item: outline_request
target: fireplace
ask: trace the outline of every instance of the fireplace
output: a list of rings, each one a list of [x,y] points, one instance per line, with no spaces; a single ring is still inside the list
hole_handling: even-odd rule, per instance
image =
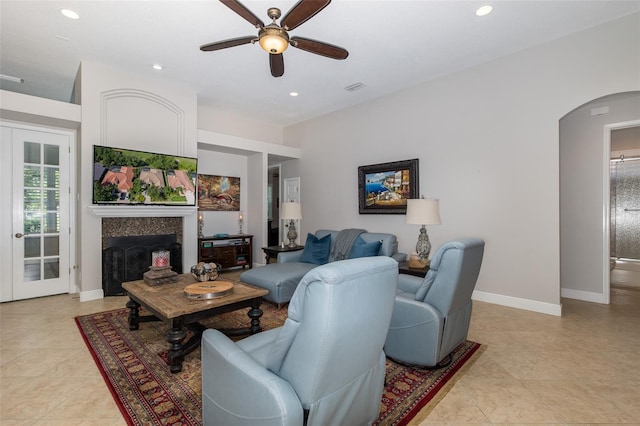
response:
[[[182,218],[167,218],[103,218],[102,229],[103,244],[102,251],[102,286],[105,296],[123,295],[122,282],[143,279],[143,274],[148,271],[152,261],[152,253],[156,251],[165,250],[170,252],[170,263],[173,271],[183,273],[182,260]]]

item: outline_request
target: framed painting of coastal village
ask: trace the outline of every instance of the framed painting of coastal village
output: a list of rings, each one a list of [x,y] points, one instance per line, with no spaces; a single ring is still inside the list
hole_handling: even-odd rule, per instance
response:
[[[197,178],[198,182],[198,209],[202,211],[240,211],[240,177],[234,177],[210,175],[198,174]]]
[[[418,198],[419,189],[418,176],[418,159],[407,160],[362,166],[358,167],[358,182],[359,214],[406,214],[407,199]]]

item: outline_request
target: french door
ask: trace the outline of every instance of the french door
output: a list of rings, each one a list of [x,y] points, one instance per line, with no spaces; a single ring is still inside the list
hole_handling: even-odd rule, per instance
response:
[[[10,284],[3,284],[0,289],[2,301],[24,299],[70,292],[70,241],[71,237],[70,220],[70,157],[71,135],[62,132],[33,130],[3,126],[2,131],[3,157],[10,152],[12,173],[2,173],[6,179],[11,175],[12,202],[0,207],[5,213],[9,211],[12,218],[11,237],[11,271]],[[5,245],[3,241],[3,253]]]

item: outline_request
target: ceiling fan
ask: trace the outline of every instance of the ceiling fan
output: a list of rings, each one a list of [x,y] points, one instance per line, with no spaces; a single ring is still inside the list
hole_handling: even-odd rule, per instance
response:
[[[302,37],[289,37],[288,31],[295,29],[318,13],[329,4],[331,0],[301,0],[293,6],[281,21],[279,26],[276,22],[281,16],[281,10],[274,7],[267,10],[268,16],[273,22],[267,25],[237,0],[219,0],[224,4],[258,29],[258,36],[247,36],[224,40],[199,46],[201,51],[214,51],[246,44],[258,42],[263,49],[269,53],[270,69],[273,77],[281,77],[284,73],[284,62],[282,53],[286,50],[289,45],[308,52],[339,60],[347,58],[348,51],[340,47],[326,43]]]

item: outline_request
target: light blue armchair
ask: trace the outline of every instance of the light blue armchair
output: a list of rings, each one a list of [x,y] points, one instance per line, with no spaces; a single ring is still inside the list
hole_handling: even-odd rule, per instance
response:
[[[377,418],[385,378],[385,357],[383,346],[391,317],[397,287],[398,263],[386,255],[333,262],[315,268],[306,274],[296,289],[288,306],[288,318],[282,327],[253,335],[235,343],[218,330],[205,330],[202,339],[202,387],[203,421],[205,425],[282,425],[369,425]]]
[[[476,284],[482,261],[484,249],[484,241],[477,239],[465,239],[449,242],[439,247],[430,263],[430,269],[424,279],[418,277],[401,274],[398,279],[398,291],[391,322],[384,349],[388,357],[401,363],[426,367],[440,367],[448,365],[451,360],[451,352],[467,338],[472,308],[471,296]]]

